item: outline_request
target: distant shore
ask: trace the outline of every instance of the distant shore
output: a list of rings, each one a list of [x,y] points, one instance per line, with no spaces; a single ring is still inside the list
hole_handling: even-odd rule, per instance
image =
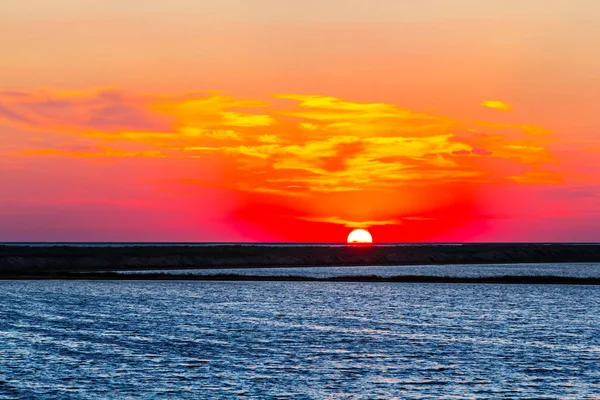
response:
[[[478,264],[529,263],[600,262],[600,244],[481,243],[458,245],[418,244],[358,246],[344,245],[333,246],[297,245],[290,246],[232,245],[208,245],[194,246],[178,245],[130,246],[120,247],[99,245],[92,247],[33,245],[0,245],[0,277],[5,275],[59,272],[84,272],[141,270],[264,267],[417,265]]]
[[[262,282],[266,281],[285,282],[374,282],[401,283],[460,283],[483,284],[542,284],[565,285],[600,285],[600,278],[589,278],[554,276],[503,276],[481,277],[456,277],[409,275],[383,277],[374,275],[329,277],[323,278],[300,276],[264,276],[233,274],[221,274],[209,275],[187,274],[151,273],[138,273],[134,274],[111,272],[84,273],[72,272],[48,272],[33,274],[0,274],[0,280],[108,280],[131,281],[212,281]]]

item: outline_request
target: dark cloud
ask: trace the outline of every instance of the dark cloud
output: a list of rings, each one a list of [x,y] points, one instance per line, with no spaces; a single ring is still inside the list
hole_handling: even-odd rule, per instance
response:
[[[460,150],[456,151],[453,151],[452,154],[455,155],[467,155],[471,154],[471,152],[467,150]]]
[[[28,118],[24,117],[19,114],[8,109],[1,104],[0,105],[0,118],[4,118],[15,122],[37,125],[38,124],[34,121]]]
[[[124,99],[124,95],[119,90],[115,89],[108,89],[100,92],[96,95],[98,99],[106,101],[113,103],[119,103],[123,101]]]
[[[35,96],[30,95],[16,96],[4,96],[4,102],[0,104],[0,120],[4,119],[8,122],[27,125],[37,128],[41,126],[50,130],[64,129],[69,130],[95,130],[107,132],[116,132],[124,130],[137,131],[161,131],[170,130],[172,124],[163,116],[153,115],[151,111],[147,109],[146,99],[129,98],[116,89],[102,91],[88,95],[69,98],[42,93]]]
[[[13,97],[28,97],[29,95],[29,94],[25,92],[13,91],[0,91],[0,96]]]
[[[103,131],[138,130],[151,130],[160,131],[170,129],[166,124],[157,123],[156,118],[152,119],[147,113],[135,107],[119,104],[112,104],[95,109],[91,112],[91,116],[84,122],[84,125]]]
[[[492,155],[492,152],[489,151],[485,149],[478,148],[474,148],[471,152],[471,153],[476,155],[487,156]]]

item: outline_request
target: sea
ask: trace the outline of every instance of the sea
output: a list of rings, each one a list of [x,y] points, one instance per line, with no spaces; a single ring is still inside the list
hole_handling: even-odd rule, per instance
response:
[[[279,277],[283,276],[321,278],[373,276],[378,277],[425,276],[472,278],[478,278],[508,276],[550,276],[584,278],[600,278],[600,263],[516,263],[514,264],[465,264],[431,265],[372,266],[314,266],[292,267],[273,267],[257,268],[253,267],[237,268],[226,268],[182,269],[113,271],[122,274],[132,275],[149,274],[190,275],[216,275],[227,274],[247,276]]]
[[[441,399],[598,399],[600,395],[600,288],[596,286],[544,285],[330,282],[266,282],[33,280],[29,281],[0,281],[0,399]]]

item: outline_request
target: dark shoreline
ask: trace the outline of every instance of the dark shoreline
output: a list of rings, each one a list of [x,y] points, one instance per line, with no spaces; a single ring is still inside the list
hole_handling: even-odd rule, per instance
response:
[[[264,276],[232,274],[201,275],[191,274],[146,273],[132,274],[111,272],[95,273],[50,272],[37,274],[0,274],[0,280],[107,280],[130,281],[199,281],[212,282],[219,281],[242,282],[355,282],[367,283],[371,282],[404,283],[460,283],[483,284],[535,284],[568,285],[600,285],[600,278],[588,278],[553,276],[515,276],[471,277],[456,277],[411,275],[383,277],[373,275],[367,276],[345,276],[322,278],[295,276]]]
[[[0,245],[0,277],[9,274],[29,274],[55,272],[85,272],[123,270],[152,270],[219,268],[270,267],[422,265],[529,263],[573,263],[600,262],[600,244],[581,244],[503,243],[465,243],[458,245],[436,244],[416,244],[359,246],[351,245],[327,246],[301,245],[274,247],[266,245],[186,245],[165,245],[82,247],[63,245],[52,246],[42,245]]]

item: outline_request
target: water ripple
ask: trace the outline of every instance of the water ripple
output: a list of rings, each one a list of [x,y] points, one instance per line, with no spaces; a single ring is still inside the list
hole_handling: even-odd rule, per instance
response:
[[[600,293],[596,287],[582,286],[358,283],[243,282],[23,281],[0,283],[0,399],[79,398],[188,398],[226,399],[235,398],[322,399],[517,398],[593,398],[600,393]]]

